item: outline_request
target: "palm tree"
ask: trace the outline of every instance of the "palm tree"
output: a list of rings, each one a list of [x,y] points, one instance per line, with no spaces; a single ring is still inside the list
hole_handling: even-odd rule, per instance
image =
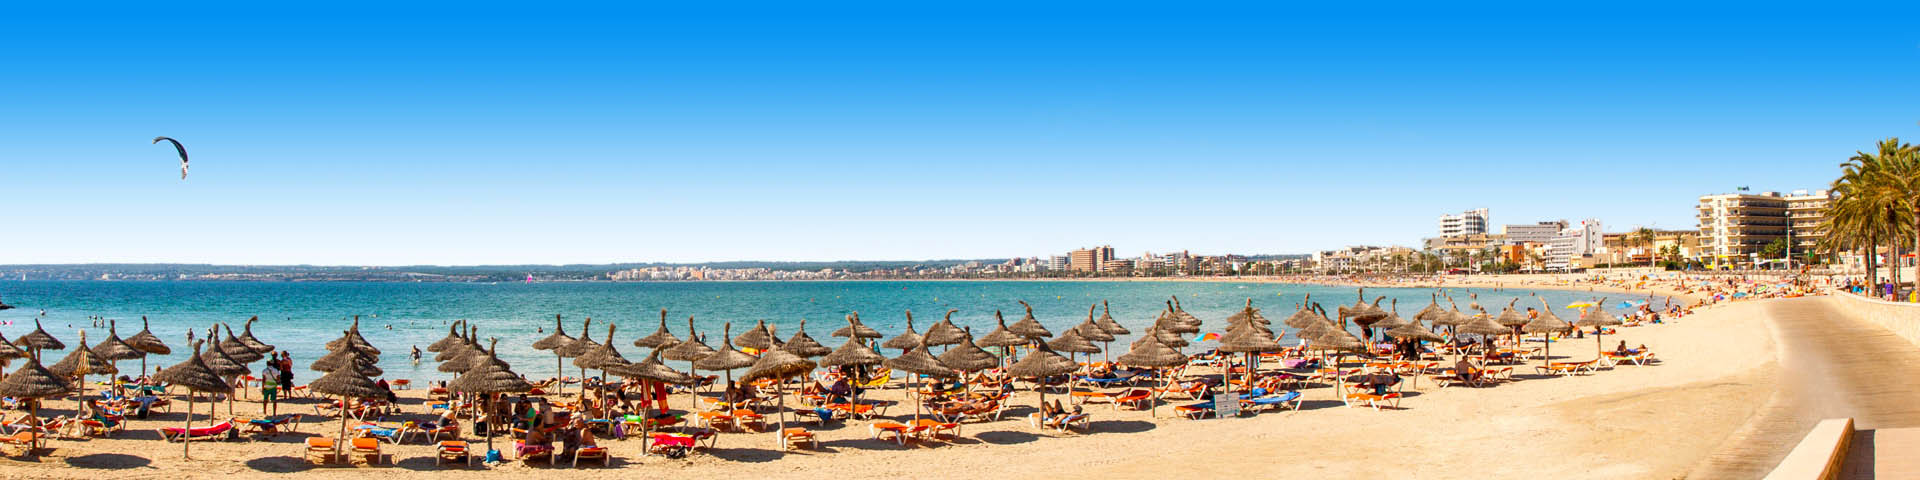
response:
[[[1892,264],[1890,280],[1897,287],[1900,283],[1900,259],[1903,243],[1910,238],[1920,247],[1920,148],[1899,142],[1898,138],[1891,138],[1878,143],[1875,153],[1859,152],[1840,165],[1843,173],[1830,186],[1836,196],[1828,205],[1822,227],[1829,233],[1822,241],[1827,250],[1834,252],[1862,248],[1869,284],[1878,284],[1877,265],[1879,246],[1885,242]]]
[[[1629,237],[1646,251],[1650,258],[1649,267],[1656,265],[1657,257],[1653,252],[1652,248],[1656,237],[1656,233],[1653,229],[1646,227],[1640,227],[1632,232]]]

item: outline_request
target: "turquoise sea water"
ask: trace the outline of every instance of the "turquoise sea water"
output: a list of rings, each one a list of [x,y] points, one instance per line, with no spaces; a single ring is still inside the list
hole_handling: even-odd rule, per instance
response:
[[[762,318],[787,338],[805,318],[809,335],[832,348],[842,343],[828,334],[843,325],[846,312],[859,311],[864,323],[890,336],[902,331],[905,310],[912,309],[919,332],[937,321],[948,308],[959,309],[953,321],[981,336],[992,329],[996,308],[1012,323],[1024,315],[1016,299],[1032,303],[1037,319],[1057,333],[1084,320],[1088,305],[1109,300],[1114,318],[1137,333],[1145,330],[1170,295],[1179,295],[1184,308],[1204,321],[1206,332],[1222,331],[1225,318],[1250,298],[1273,320],[1284,318],[1307,293],[1331,312],[1356,300],[1353,288],[1269,283],[1146,282],[744,282],[467,284],[449,283],[78,282],[0,281],[0,299],[19,308],[0,311],[0,331],[10,340],[30,332],[39,313],[48,332],[72,346],[78,339],[77,330],[87,329],[90,345],[106,337],[105,328],[89,328],[89,315],[118,319],[123,338],[139,331],[142,314],[151,319],[153,331],[176,350],[173,356],[149,358],[149,365],[167,365],[184,358],[186,330],[226,321],[237,330],[249,316],[259,316],[254,335],[294,355],[297,382],[317,376],[305,366],[323,353],[323,344],[348,327],[350,315],[362,315],[361,332],[384,353],[380,362],[390,378],[437,379],[447,376],[434,370],[431,354],[417,367],[405,355],[411,345],[425,346],[445,336],[448,322],[466,318],[479,324],[481,337],[500,337],[500,354],[520,372],[536,379],[553,375],[554,357],[529,346],[552,328],[554,313],[566,316],[568,334],[578,335],[583,318],[594,318],[593,339],[602,340],[608,320],[617,324],[616,345],[628,359],[639,360],[647,353],[629,343],[657,329],[659,308],[668,308],[669,326],[677,337],[686,338],[686,317],[691,314],[711,345],[719,347],[722,322],[733,322],[735,335]],[[1367,293],[1400,300],[1400,313],[1407,317],[1427,305],[1429,289],[1369,289]],[[1527,290],[1476,290],[1482,304],[1495,312],[1510,299],[1522,298],[1521,306],[1540,306]],[[1555,307],[1593,297],[1585,292],[1538,291]],[[1454,290],[1453,295],[1465,310],[1468,291]],[[1115,355],[1123,352],[1130,336],[1114,343]],[[1293,332],[1275,327],[1289,344]],[[46,360],[51,363],[65,352],[51,352]],[[1560,309],[1562,317],[1571,320],[1572,311]],[[1208,342],[1187,350],[1212,348]]]

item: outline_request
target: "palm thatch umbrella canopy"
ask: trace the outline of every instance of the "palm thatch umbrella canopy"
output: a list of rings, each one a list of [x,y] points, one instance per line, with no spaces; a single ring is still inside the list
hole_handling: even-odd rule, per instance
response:
[[[1131,366],[1151,368],[1169,368],[1184,365],[1188,360],[1185,356],[1158,339],[1156,335],[1152,335],[1150,329],[1149,334],[1145,335],[1131,343],[1128,352],[1117,359],[1120,363]]]
[[[359,348],[362,352],[376,356],[380,355],[381,351],[373,346],[360,334],[358,329],[359,321],[359,315],[354,315],[352,323],[346,335],[340,338],[328,342],[325,346],[328,350],[335,350],[342,344],[350,343]]]
[[[668,360],[694,362],[717,352],[702,341],[698,332],[694,330],[694,317],[690,315],[687,321],[689,329],[689,337],[685,340],[677,343],[663,352],[662,357]]]
[[[1167,301],[1167,308],[1157,320],[1154,325],[1159,331],[1179,335],[1199,333],[1201,329],[1199,323],[1185,321],[1181,319],[1182,312],[1176,310],[1173,301]]]
[[[1168,317],[1155,325],[1149,328],[1146,334],[1153,337],[1160,343],[1177,350],[1191,344],[1187,339],[1178,333],[1169,329],[1172,328],[1179,328],[1171,324],[1178,323],[1170,319],[1172,317]]]
[[[1372,303],[1367,303],[1363,294],[1354,307],[1347,310],[1345,315],[1357,325],[1371,329],[1371,325],[1385,318],[1387,313],[1378,305],[1386,296],[1377,296]]]
[[[1285,348],[1279,344],[1273,331],[1266,325],[1262,323],[1263,319],[1257,308],[1252,307],[1251,298],[1241,311],[1229,317],[1230,325],[1226,334],[1219,339],[1218,351],[1233,353],[1245,353],[1245,385],[1251,389],[1258,367],[1257,353],[1281,351]]]
[[[1018,300],[1025,310],[1025,314],[1022,319],[1006,327],[1013,333],[1029,339],[1048,338],[1054,336],[1049,330],[1037,321],[1033,314],[1031,305],[1023,300]]]
[[[1602,298],[1593,308],[1584,312],[1573,325],[1580,327],[1595,329],[1596,347],[1596,354],[1598,359],[1604,349],[1602,336],[1605,327],[1621,325],[1625,323],[1622,320],[1606,311],[1604,305],[1606,298]],[[1550,305],[1546,310],[1551,311]]]
[[[1499,316],[1495,318],[1495,322],[1505,327],[1512,328],[1516,328],[1521,327],[1529,323],[1529,319],[1518,311],[1514,306],[1518,299],[1516,298],[1503,310]]]
[[[660,311],[660,319],[658,329],[652,334],[635,340],[632,344],[636,347],[658,349],[670,347],[681,341],[669,331],[667,325],[667,309],[663,308]]]
[[[1322,319],[1311,310],[1312,304],[1310,294],[1307,294],[1299,306],[1298,310],[1282,321],[1285,326],[1297,329],[1303,329]]]
[[[34,399],[29,414],[38,419],[39,399],[63,395],[72,390],[72,385],[60,376],[42,366],[37,355],[28,356],[28,363],[0,380],[0,396],[18,399]],[[38,450],[41,436],[36,435],[29,447],[29,451]]]
[[[702,370],[724,371],[727,377],[728,384],[732,384],[731,370],[750,367],[757,361],[756,357],[740,351],[734,347],[730,335],[730,322],[723,324],[723,347],[712,354],[693,362],[693,367]]]
[[[66,346],[61,342],[49,334],[41,327],[39,318],[35,318],[35,330],[14,340],[14,345],[36,350],[63,350]]]
[[[779,409],[779,426],[776,435],[784,435],[785,429],[784,380],[812,371],[818,364],[787,351],[777,349],[765,351],[742,378],[745,383],[763,379],[776,379],[777,402],[775,407]]]
[[[477,326],[468,322],[465,329],[465,335],[436,354],[433,360],[437,362],[447,362],[461,359],[476,350],[485,350],[477,344]],[[456,372],[465,370],[456,370]]]
[[[826,347],[815,340],[805,332],[806,320],[802,319],[796,332],[792,337],[777,349],[806,358],[816,357],[830,353],[833,349]]]
[[[698,378],[672,369],[661,363],[662,349],[655,348],[642,362],[626,364],[609,370],[609,373],[630,379],[680,385],[691,385],[698,382]],[[642,421],[642,451],[646,450],[647,441],[651,438],[650,431],[651,421]],[[642,418],[651,418],[651,402],[642,400]],[[696,407],[689,405],[689,411]]]
[[[732,339],[732,343],[737,346],[762,351],[770,350],[775,347],[775,340],[764,320],[758,320],[756,325],[743,334]]]
[[[564,329],[563,316],[556,313],[554,321],[555,327],[551,334],[535,342],[530,346],[536,350],[553,351],[572,342],[576,339],[567,334]],[[461,338],[457,332],[458,321],[450,330],[449,336],[428,347],[428,351],[438,352],[455,342],[459,342]]]
[[[0,366],[3,366],[8,360],[27,357],[29,353],[15,346],[10,342],[5,339],[4,335],[0,335]]]
[[[347,364],[342,364],[341,368],[331,371],[309,383],[310,391],[315,394],[340,397],[341,409],[339,435],[335,439],[336,455],[339,446],[344,440],[350,416],[344,413],[349,410],[351,399],[377,398],[386,396],[386,390],[379,387],[375,381]]]
[[[224,328],[227,337],[218,344],[218,349],[240,364],[250,363],[264,358],[263,352],[257,351],[242,341],[232,333],[230,327],[223,324],[214,330],[216,334],[220,328]],[[210,333],[209,339],[213,338]]]
[[[1080,368],[1077,363],[1052,351],[1046,344],[1040,343],[1022,359],[1006,369],[1009,376],[1020,378],[1029,378],[1037,380],[1036,390],[1039,394],[1039,402],[1044,405],[1045,397],[1045,378],[1068,374],[1076,371]]]
[[[1430,322],[1438,315],[1442,314],[1444,311],[1437,303],[1438,293],[1430,293],[1430,302],[1428,306],[1424,307],[1413,315],[1411,319],[1417,322]]]
[[[120,360],[126,360],[143,357],[145,353],[129,345],[117,335],[117,321],[109,320],[109,337],[91,348],[93,353],[111,362],[116,362]],[[13,347],[9,346],[0,347],[0,358],[9,358],[4,350]]]
[[[497,338],[491,338],[488,349],[482,349],[475,346],[469,348],[475,353],[472,368],[447,385],[450,391],[488,396],[496,402],[498,394],[530,392],[534,387],[521,376],[511,371],[509,365],[497,357]],[[486,439],[488,450],[492,450],[491,435],[499,428],[490,428]]]
[[[963,330],[961,340],[937,357],[940,363],[950,369],[970,373],[988,369],[999,365],[999,358],[988,352],[975,343],[969,330]]]
[[[885,336],[873,328],[864,325],[861,321],[858,312],[852,312],[847,316],[847,320],[851,325],[838,329],[830,334],[834,337],[868,339],[878,339]]]
[[[845,367],[862,367],[882,364],[886,358],[868,346],[864,338],[847,338],[844,344],[821,359],[820,365],[842,367],[843,373],[848,373],[853,385],[860,385],[865,379],[861,376],[862,369]],[[851,388],[851,404],[859,405],[858,395],[860,388]],[[855,317],[849,316],[848,320],[851,328],[858,325]],[[857,330],[849,330],[849,333],[858,334]]]
[[[1061,335],[1044,343],[1049,349],[1056,352],[1079,353],[1089,354],[1101,352],[1101,348],[1082,336],[1079,328],[1067,330]]]
[[[1177,296],[1171,296],[1171,305],[1172,311],[1171,316],[1176,320],[1180,322],[1183,327],[1192,329],[1192,332],[1175,332],[1178,333],[1196,333],[1202,328],[1203,322],[1183,309]]]
[[[1489,338],[1493,336],[1509,333],[1511,330],[1495,321],[1482,310],[1480,314],[1475,315],[1467,322],[1455,328],[1458,333],[1478,335]]]
[[[1522,330],[1531,334],[1542,334],[1545,347],[1543,358],[1543,366],[1551,364],[1551,346],[1554,340],[1549,336],[1553,333],[1563,333],[1573,328],[1571,324],[1562,320],[1556,315],[1552,314],[1550,306],[1544,313],[1522,326]]]
[[[1009,347],[1029,344],[1029,339],[1011,330],[1006,323],[1000,311],[995,311],[997,327],[988,334],[976,340],[975,345],[987,347]]]
[[[1102,304],[1102,315],[1096,321],[1100,329],[1111,335],[1126,335],[1131,333],[1128,329],[1116,322],[1110,312],[1110,307],[1107,301],[1103,299]]]
[[[1158,369],[1174,368],[1186,364],[1188,360],[1185,356],[1157,339],[1152,328],[1146,334],[1131,344],[1128,352],[1117,359],[1122,364],[1139,367]],[[1160,395],[1156,392],[1150,400],[1151,415],[1157,415],[1157,407]]]
[[[556,349],[556,353],[566,358],[577,358],[591,352],[601,344],[591,339],[590,334],[591,317],[586,317],[583,322],[583,326],[581,330],[581,335],[565,345]],[[585,368],[581,368],[580,382],[581,394],[585,395],[586,378]],[[606,340],[610,342],[612,338]]]
[[[80,338],[78,346],[59,362],[49,367],[48,370],[64,378],[79,378],[80,394],[76,399],[76,411],[84,400],[86,389],[85,376],[93,374],[113,375],[119,373],[111,361],[96,354],[85,345],[86,341],[85,331],[81,330],[79,334]]]
[[[252,352],[239,343],[229,332],[228,339],[220,344],[208,349],[201,354],[201,360],[216,374],[230,383],[239,376],[250,374],[250,370],[243,361],[233,357],[227,349],[234,348],[238,351]],[[221,326],[217,324],[209,329],[208,340],[215,338],[215,334]],[[233,405],[234,397],[228,395],[229,415],[233,415]]]
[[[967,338],[967,333],[951,322],[951,316],[958,311],[950,308],[945,314],[943,319],[930,327],[923,336],[925,345],[930,347],[935,346],[955,345]]]
[[[1077,332],[1080,337],[1092,342],[1113,342],[1116,338],[1114,334],[1106,330],[1093,315],[1094,309],[1099,305],[1090,305],[1087,319],[1081,323],[1071,328],[1070,331]]]
[[[438,353],[450,348],[463,345],[465,339],[460,333],[460,327],[465,323],[464,319],[453,322],[449,327],[447,336],[429,345],[426,349],[427,352]],[[567,341],[571,341],[571,337],[566,337],[562,335]],[[556,316],[556,323],[560,322],[557,314]],[[559,333],[558,326],[555,333]],[[544,350],[549,350],[552,348],[547,348]]]
[[[1458,327],[1471,321],[1471,317],[1459,310],[1457,305],[1450,300],[1450,310],[1435,315],[1431,321],[1434,326]]]
[[[957,377],[958,373],[943,364],[928,352],[926,345],[916,345],[899,356],[882,362],[885,367],[913,374],[908,378],[916,383],[919,376],[923,375],[931,377],[944,379]],[[920,417],[920,412],[924,402],[915,401],[915,418],[916,425]],[[917,388],[916,384],[908,388]]]
[[[191,392],[208,393],[232,393],[232,386],[225,382],[207,366],[201,358],[202,341],[191,342],[193,354],[180,363],[165,369],[154,376],[154,380],[159,383],[183,387]],[[189,404],[184,427],[190,429],[194,402],[192,395],[188,395]],[[191,437],[187,436],[183,442],[183,456],[190,456]],[[213,417],[210,411],[209,420]]]
[[[588,369],[596,369],[604,372],[628,365],[632,362],[627,360],[617,351],[612,340],[617,325],[609,323],[607,331],[606,341],[598,344],[586,353],[574,358],[573,363],[584,371]]]
[[[535,342],[531,346],[536,350],[550,351],[555,354],[556,366],[556,378],[564,376],[564,357],[561,353],[561,349],[573,343],[576,339],[565,332],[562,315],[556,313],[554,330],[550,335]],[[441,342],[454,341],[448,345],[441,348],[448,348],[452,345],[460,345],[457,334],[450,332],[449,336]],[[430,345],[428,350],[435,351],[434,346]],[[439,342],[434,345],[441,345]]]
[[[1386,330],[1395,328],[1409,323],[1397,314],[1397,299],[1394,299],[1392,305],[1393,309],[1385,316],[1378,319],[1368,327],[1377,330]]]
[[[143,329],[133,336],[127,338],[125,342],[134,348],[148,354],[171,355],[171,349],[158,337],[151,333],[146,316],[142,316]]]
[[[251,331],[251,325],[258,320],[258,316],[253,316],[243,324],[243,333],[238,337],[239,341],[258,354],[264,355],[275,350],[276,348],[259,340]]]
[[[333,351],[317,359],[309,366],[311,370],[323,372],[331,372],[350,365],[358,372],[370,376],[377,376],[383,373],[376,365],[376,358],[359,349],[350,345],[342,345],[341,349]],[[447,362],[442,364],[443,368],[454,362]],[[453,370],[450,372],[457,372],[463,370]],[[450,371],[442,369],[443,373]]]
[[[922,336],[917,333],[913,325],[913,318],[911,310],[906,310],[906,324],[905,331],[898,335],[888,339],[881,344],[881,348],[896,349],[902,350],[903,354],[910,350],[922,346]],[[838,335],[838,330],[834,333]]]
[[[1417,322],[1408,322],[1395,328],[1387,330],[1385,334],[1392,337],[1405,340],[1430,341],[1438,341],[1442,339],[1440,335],[1427,329]]]

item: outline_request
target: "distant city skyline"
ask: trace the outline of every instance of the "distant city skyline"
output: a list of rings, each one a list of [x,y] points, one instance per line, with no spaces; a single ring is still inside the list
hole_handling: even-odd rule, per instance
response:
[[[1749,186],[1756,190],[1824,189],[1845,157],[1888,136],[1918,137],[1920,35],[1903,25],[1920,6],[1659,6],[1233,5],[1175,11],[1128,5],[829,6],[766,4],[724,7],[599,7],[570,11],[448,10],[426,5],[310,9],[179,5],[159,10],[21,4],[0,21],[13,75],[0,76],[2,264],[159,263],[366,265],[593,264],[639,262],[898,260],[1054,256],[1085,246],[1112,245],[1122,253],[1299,254],[1351,245],[1419,245],[1441,215],[1488,207],[1491,227],[1559,219],[1602,219],[1608,227],[1693,228],[1698,196]],[[172,147],[149,143],[161,134],[182,141],[193,157],[191,177],[182,181]]]

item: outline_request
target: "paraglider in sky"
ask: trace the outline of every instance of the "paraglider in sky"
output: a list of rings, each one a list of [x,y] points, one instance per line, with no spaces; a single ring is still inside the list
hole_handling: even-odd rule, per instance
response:
[[[181,165],[181,179],[186,179],[188,172],[188,155],[181,143],[176,140],[169,137],[161,136],[155,138],[152,142],[156,144],[163,140],[171,142],[179,154]]]

